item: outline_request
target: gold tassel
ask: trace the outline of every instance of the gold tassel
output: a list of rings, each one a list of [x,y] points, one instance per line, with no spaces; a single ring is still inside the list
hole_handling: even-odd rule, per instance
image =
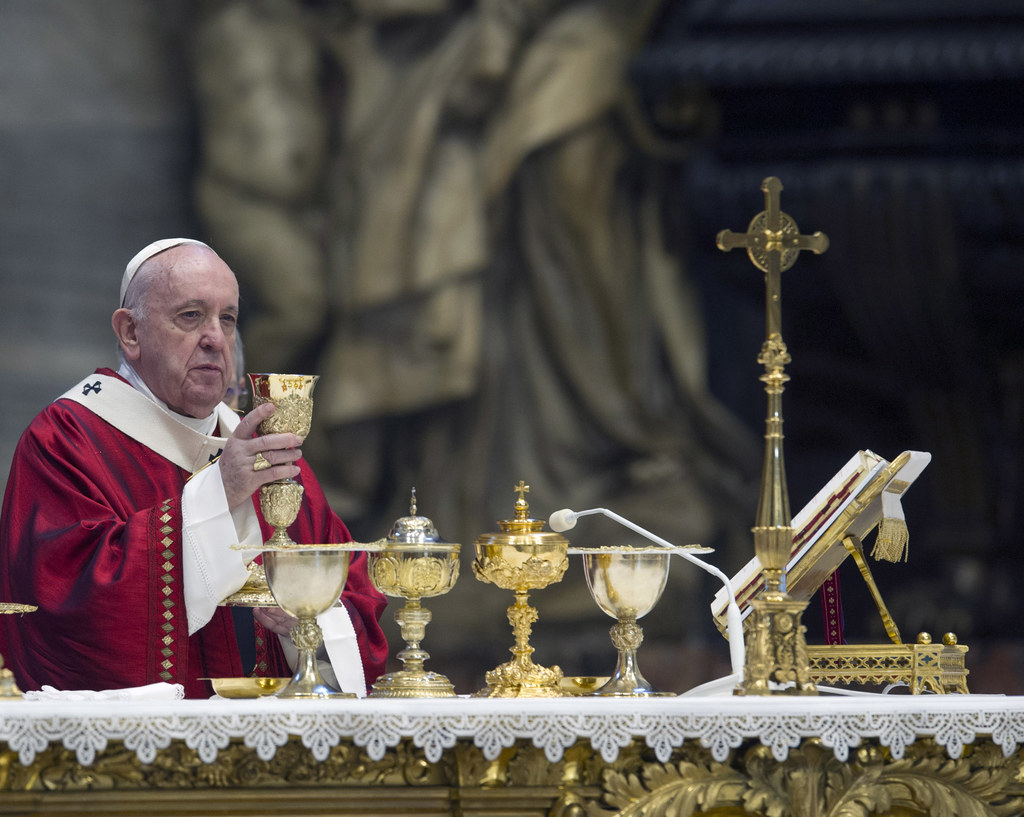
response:
[[[903,518],[889,518],[883,517],[880,522],[871,556],[876,560],[882,560],[894,563],[901,561],[907,561],[909,550],[909,534],[907,524]]]

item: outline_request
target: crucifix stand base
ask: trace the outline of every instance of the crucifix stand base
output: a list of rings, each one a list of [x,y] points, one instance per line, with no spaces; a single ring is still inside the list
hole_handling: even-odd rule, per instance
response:
[[[745,627],[746,657],[743,682],[736,690],[736,695],[769,695],[774,694],[817,695],[817,688],[811,679],[805,634],[806,628],[800,621],[808,602],[791,600],[785,593],[766,591],[751,602],[751,610]],[[787,685],[782,689],[771,684]]]

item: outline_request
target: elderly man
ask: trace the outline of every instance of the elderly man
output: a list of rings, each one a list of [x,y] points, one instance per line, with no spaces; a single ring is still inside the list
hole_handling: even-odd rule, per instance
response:
[[[121,352],[120,370],[99,369],[41,412],[22,436],[15,454],[0,520],[0,599],[36,604],[39,610],[18,620],[4,615],[3,655],[23,690],[48,685],[61,689],[110,689],[164,681],[183,684],[187,697],[207,697],[211,692],[203,678],[245,675],[230,611],[218,603],[244,584],[248,564],[271,531],[253,498],[263,484],[290,476],[305,486],[302,509],[289,533],[298,542],[344,542],[352,539],[342,521],[331,511],[312,472],[301,458],[302,438],[287,432],[254,437],[259,422],[274,412],[273,404],[260,405],[241,420],[221,402],[236,376],[234,354],[239,297],[235,275],[208,245],[189,239],[164,239],[145,248],[128,264],[121,286],[121,303],[111,319]],[[368,581],[364,554],[354,557],[341,602],[322,619],[326,649],[340,688],[361,695],[383,670],[388,648],[378,621],[387,601]],[[285,663],[289,621],[281,610],[257,608],[256,645],[263,674],[290,674]],[[253,551],[238,551],[233,544],[253,545]]]

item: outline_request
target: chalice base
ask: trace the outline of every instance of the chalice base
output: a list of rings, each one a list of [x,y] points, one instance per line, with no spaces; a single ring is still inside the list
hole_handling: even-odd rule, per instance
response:
[[[612,640],[618,651],[618,659],[615,671],[607,683],[594,692],[594,696],[627,697],[664,696],[673,694],[659,691],[649,683],[640,671],[637,660],[637,650],[643,639],[643,632],[634,619],[619,619],[611,629]]]
[[[23,699],[23,694],[17,685],[16,681],[12,672],[6,668],[2,668],[2,656],[0,656],[0,699]]]
[[[17,684],[12,671],[4,666],[3,656],[0,654],[0,700],[7,699],[22,699],[23,695]],[[21,614],[34,611],[38,609],[36,605],[4,602],[0,602],[0,614]]]
[[[368,697],[379,698],[416,698],[455,697],[453,684],[443,675],[428,671],[419,671],[401,670],[382,676],[373,686]]]
[[[278,604],[271,591],[267,581],[263,565],[252,561],[248,567],[249,575],[242,587],[237,591],[220,602],[221,606],[254,607],[277,607]]]
[[[675,693],[660,691],[650,684],[634,665],[634,672],[623,672],[621,666],[617,668],[615,673],[606,683],[591,694],[595,696],[620,697],[638,697],[675,696]]]
[[[564,674],[558,666],[547,668],[532,663],[514,659],[486,673],[485,678],[487,686],[475,693],[473,697],[514,698],[542,698],[567,697],[568,693],[559,686]]]
[[[312,673],[301,670],[302,663],[300,660],[300,668],[284,688],[275,694],[275,697],[291,699],[350,698],[358,697],[354,694],[340,691],[326,683],[316,668]]]
[[[276,693],[275,697],[288,699],[353,698],[358,696],[340,691],[325,682],[319,670],[316,658],[317,651],[323,640],[319,638],[315,644],[306,643],[299,647],[299,655],[295,673],[286,686]],[[300,624],[292,630],[292,641],[296,643],[296,635],[301,633],[304,624],[308,624],[308,619],[300,619]],[[319,626],[312,619],[316,635],[319,636]]]

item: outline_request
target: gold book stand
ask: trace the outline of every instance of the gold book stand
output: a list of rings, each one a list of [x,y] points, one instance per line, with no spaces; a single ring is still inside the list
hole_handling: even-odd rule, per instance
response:
[[[878,527],[873,557],[898,562],[905,552],[908,535],[899,500],[932,459],[927,452],[905,451],[890,462],[868,450],[858,452],[793,519],[793,548],[786,569],[786,591],[794,600],[807,602],[848,556],[853,558],[878,610],[891,643],[856,645],[807,645],[810,673],[813,683],[843,686],[905,684],[911,692],[968,693],[965,645],[958,644],[954,633],[948,633],[936,644],[928,633],[919,634],[915,643],[904,643],[871,573],[861,541]],[[746,619],[753,601],[765,587],[761,564],[756,556],[732,579],[741,613]],[[723,590],[715,598],[711,607],[717,626],[725,634],[727,598]]]

